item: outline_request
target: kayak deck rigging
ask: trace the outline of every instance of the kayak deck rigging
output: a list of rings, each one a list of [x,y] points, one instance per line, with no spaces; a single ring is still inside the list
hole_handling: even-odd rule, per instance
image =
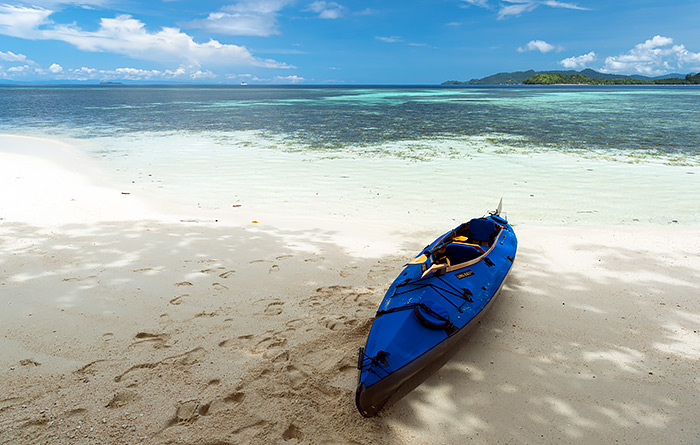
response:
[[[445,280],[440,276],[434,277],[422,277],[416,280],[400,283],[395,287],[390,299],[410,292],[425,288],[431,288],[438,295],[462,313],[465,304],[473,301],[471,291],[466,288],[458,289]],[[444,293],[463,299],[464,303],[457,305],[453,301],[443,294]],[[436,278],[447,287],[441,287],[432,282],[431,278]],[[405,287],[407,286],[416,286],[415,288],[398,291],[399,287]],[[382,315],[388,311],[377,311],[377,316]],[[392,311],[399,308],[393,308]]]

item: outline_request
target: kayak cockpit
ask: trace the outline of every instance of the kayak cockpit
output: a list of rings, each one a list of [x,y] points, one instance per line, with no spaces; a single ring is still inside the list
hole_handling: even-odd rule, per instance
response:
[[[432,251],[429,256],[421,255],[424,261],[430,260],[429,265],[423,273],[422,277],[431,274],[439,274],[460,269],[476,263],[488,256],[495,246],[496,241],[504,228],[489,218],[475,218],[460,226],[451,233],[444,237],[440,247]]]

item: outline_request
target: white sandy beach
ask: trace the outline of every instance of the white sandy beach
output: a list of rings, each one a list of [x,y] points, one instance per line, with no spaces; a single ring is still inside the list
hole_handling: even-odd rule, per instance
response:
[[[386,288],[409,258],[442,232],[425,233],[311,215],[280,219],[236,207],[216,212],[186,208],[129,183],[118,183],[91,159],[63,143],[47,139],[2,135],[0,139],[0,430],[0,443],[426,443],[697,443],[700,439],[700,254],[700,228],[690,225],[621,226],[542,226],[518,223],[516,214],[508,213],[519,239],[518,257],[500,296],[469,342],[440,370],[410,394],[372,419],[361,418],[354,406],[357,349],[364,344],[371,321]]]

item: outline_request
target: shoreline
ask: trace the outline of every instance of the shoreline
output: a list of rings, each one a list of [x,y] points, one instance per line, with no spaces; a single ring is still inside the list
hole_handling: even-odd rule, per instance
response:
[[[0,203],[0,299],[2,307],[0,441],[16,443],[181,442],[305,442],[420,443],[465,441],[508,442],[694,442],[700,435],[694,414],[700,408],[694,395],[700,388],[700,304],[696,299],[700,278],[700,229],[694,226],[540,225],[521,224],[515,227],[520,243],[517,259],[500,296],[471,339],[441,370],[375,420],[363,419],[353,407],[356,349],[364,343],[370,322],[385,289],[406,261],[439,233],[392,233],[388,225],[374,233],[345,221],[313,219],[314,227],[303,228],[304,215],[286,226],[251,222],[252,215],[206,223],[206,211],[186,213],[155,211],[140,192],[122,196],[123,184],[109,184],[109,176],[86,178],[69,155],[49,165],[0,149],[6,184]],[[34,188],[17,186],[37,167]]]

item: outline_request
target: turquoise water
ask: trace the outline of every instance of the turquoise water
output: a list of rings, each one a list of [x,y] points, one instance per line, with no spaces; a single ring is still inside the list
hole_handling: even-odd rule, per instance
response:
[[[321,215],[336,218],[390,221],[412,219],[417,227],[431,226],[469,209],[487,210],[503,196],[509,210],[523,222],[546,223],[700,224],[700,88],[694,87],[391,87],[129,87],[0,87],[0,132],[66,138],[105,164],[125,181],[165,194],[188,205],[216,209],[239,205],[264,213]]]
[[[370,148],[402,141],[418,142],[414,150],[421,151],[422,142],[436,138],[460,140],[487,139],[485,146],[508,150],[531,151],[551,150],[644,157],[666,157],[675,162],[697,163],[700,152],[700,87],[604,87],[456,88],[403,88],[214,87],[4,87],[0,88],[0,131],[47,134],[89,138],[139,133],[187,132],[191,133],[255,131],[273,138],[284,137],[290,149],[364,152]]]

